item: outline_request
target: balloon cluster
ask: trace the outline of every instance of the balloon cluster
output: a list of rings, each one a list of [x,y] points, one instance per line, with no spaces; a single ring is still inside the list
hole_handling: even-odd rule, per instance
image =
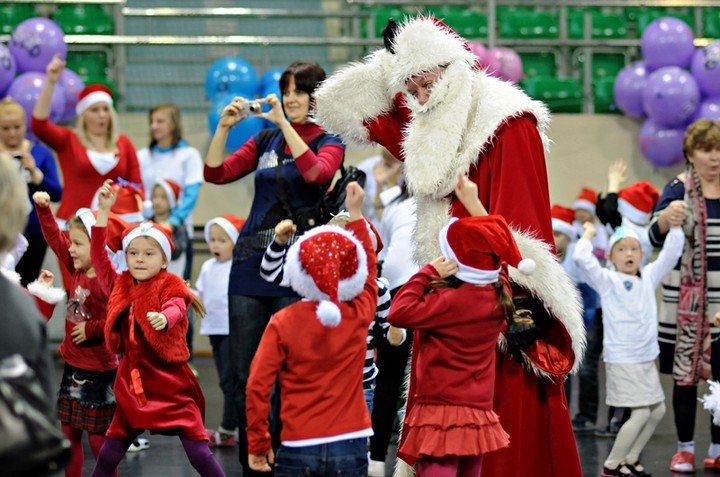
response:
[[[626,66],[617,76],[614,85],[614,99],[619,109],[629,116],[637,118],[645,118],[639,137],[639,145],[644,156],[656,167],[668,167],[683,163],[682,140],[685,128],[692,122],[701,118],[720,120],[720,42],[716,41],[702,48],[695,48],[692,31],[686,23],[676,18],[664,17],[654,21],[644,30],[641,40],[643,59]]]
[[[505,47],[495,47],[488,50],[482,43],[475,41],[467,41],[470,49],[478,59],[478,64],[487,71],[489,75],[499,78],[512,83],[517,83],[523,76],[523,65],[520,57],[513,49]]]
[[[8,46],[0,44],[0,97],[9,96],[19,103],[25,110],[29,122],[32,110],[46,81],[45,68],[56,53],[64,60],[68,51],[61,28],[49,19],[39,17],[25,20],[13,30]],[[61,75],[52,97],[50,119],[55,122],[68,121],[75,117],[75,106],[78,100],[78,96],[84,87],[83,82],[79,76],[66,68]]]
[[[259,79],[253,66],[243,58],[233,57],[226,57],[215,61],[209,68],[206,74],[205,87],[206,95],[213,102],[208,117],[208,122],[210,134],[214,134],[223,110],[234,98],[238,96],[251,100],[257,97],[261,98],[273,93],[280,97],[279,79],[283,71],[282,69],[271,69],[265,72]],[[227,150],[236,150],[251,137],[264,128],[274,126],[269,121],[250,115],[233,127],[230,131],[226,146]],[[264,109],[268,111],[268,105]]]

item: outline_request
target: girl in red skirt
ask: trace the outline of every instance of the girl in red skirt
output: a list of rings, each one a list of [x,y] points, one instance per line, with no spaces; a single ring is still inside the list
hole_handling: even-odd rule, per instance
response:
[[[109,299],[105,336],[108,349],[122,355],[114,387],[118,407],[106,435],[105,440],[92,476],[108,476],[113,473],[132,442],[144,430],[169,435],[178,435],[192,466],[203,476],[225,476],[224,472],[215,460],[209,448],[204,422],[205,401],[199,383],[187,364],[189,352],[185,336],[188,328],[187,307],[191,306],[203,316],[204,310],[182,279],[166,271],[173,247],[171,231],[159,225],[146,222],[125,229],[122,236],[122,244],[129,270],[116,277],[107,277],[115,282]],[[99,236],[105,237],[103,224],[117,192],[106,182],[101,189],[97,231]]]
[[[478,216],[452,220],[440,233],[440,245],[443,255],[423,267],[394,297],[388,320],[393,326],[412,329],[415,333],[408,403],[398,457],[415,466],[421,477],[480,476],[483,454],[509,446],[509,438],[492,409],[495,377],[495,350],[499,335],[511,313],[512,305],[505,261],[529,272],[535,264],[522,258],[505,220],[500,216],[487,214],[477,198],[477,191],[472,192],[473,184],[462,179],[456,193],[471,214]]]

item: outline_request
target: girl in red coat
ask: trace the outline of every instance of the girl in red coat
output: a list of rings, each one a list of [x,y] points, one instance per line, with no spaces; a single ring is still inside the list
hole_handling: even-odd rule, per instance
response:
[[[487,215],[475,193],[462,194],[463,187],[473,187],[465,177],[456,191],[460,198],[467,197],[474,201],[467,210],[476,211],[478,216],[452,220],[439,233],[440,247],[443,255],[426,265],[404,285],[393,300],[388,321],[394,326],[412,329],[415,333],[408,406],[398,456],[415,467],[422,477],[480,476],[483,454],[509,446],[509,438],[493,409],[495,373],[495,350],[499,335],[512,311],[512,305],[505,261],[529,272],[534,266],[531,260],[523,260],[506,222],[500,215]]]
[[[118,408],[107,432],[107,439],[100,452],[93,476],[110,476],[135,438],[146,429],[158,433],[179,436],[191,464],[203,476],[225,476],[224,472],[215,460],[209,448],[204,423],[205,400],[198,382],[187,364],[189,354],[186,338],[188,323],[186,311],[190,304],[203,315],[204,310],[182,279],[165,271],[174,245],[169,230],[156,224],[145,222],[126,229],[121,238],[129,269],[116,278],[108,304],[108,316],[104,332],[110,351],[123,355],[114,387]],[[117,192],[106,183],[102,188],[98,224],[101,231],[107,213]]]

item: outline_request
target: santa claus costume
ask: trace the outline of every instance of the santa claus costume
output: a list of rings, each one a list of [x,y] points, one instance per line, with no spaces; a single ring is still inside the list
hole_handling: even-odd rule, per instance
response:
[[[195,297],[182,279],[166,271],[167,263],[173,247],[170,231],[148,221],[125,229],[121,238],[125,253],[136,238],[147,237],[159,248],[163,258],[163,265],[156,275],[136,278],[138,265],[128,256],[129,269],[116,278],[108,304],[108,315],[104,331],[107,347],[111,352],[122,355],[114,388],[118,407],[106,435],[107,439],[100,452],[93,476],[111,475],[135,438],[145,430],[168,435],[179,435],[191,464],[203,476],[225,475],[213,457],[208,445],[204,422],[205,401],[199,383],[187,364],[189,353],[186,340],[188,322],[186,312]],[[163,313],[167,324],[161,329],[154,329],[148,315],[153,312]],[[145,249],[136,253],[144,258],[146,270],[150,267]]]
[[[581,476],[581,469],[562,384],[565,375],[578,368],[585,342],[584,332],[577,294],[551,252],[552,234],[544,150],[550,117],[547,108],[510,84],[491,77],[476,68],[476,60],[463,39],[435,18],[416,18],[402,25],[386,42],[388,48],[375,51],[364,60],[344,68],[327,79],[317,93],[317,121],[328,131],[341,135],[347,143],[379,143],[405,162],[408,185],[417,200],[418,224],[414,235],[417,262],[425,263],[440,255],[436,236],[450,218],[470,215],[452,193],[460,174],[465,173],[477,184],[480,198],[490,213],[501,215],[518,232],[516,239],[523,256],[535,259],[540,271],[530,278],[510,270],[516,301],[524,298],[542,331],[542,337],[515,354],[520,360],[498,351],[494,407],[511,439],[510,447],[488,455],[482,464],[485,475],[521,476],[534,475]],[[428,101],[422,104],[408,92],[407,79],[434,68],[443,70],[434,83]]]

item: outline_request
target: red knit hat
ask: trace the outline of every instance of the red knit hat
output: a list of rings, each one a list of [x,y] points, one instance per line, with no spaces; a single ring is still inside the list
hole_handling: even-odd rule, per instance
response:
[[[291,287],[302,297],[319,302],[316,311],[319,319],[324,326],[334,327],[340,323],[341,317],[339,302],[353,299],[362,292],[368,274],[366,253],[359,241],[349,231],[337,226],[319,226],[305,233],[288,250],[285,272]]]
[[[172,233],[168,228],[152,222],[148,221],[132,225],[126,228],[122,235],[122,242],[123,250],[126,251],[131,242],[138,237],[148,237],[154,239],[159,245],[165,256],[166,260],[170,260],[175,247],[172,238]]]
[[[89,84],[80,93],[78,97],[78,102],[76,105],[76,114],[80,115],[93,105],[100,102],[108,104],[111,108],[113,106],[112,91],[107,87],[100,84]]]
[[[618,210],[620,214],[637,224],[644,225],[648,222],[655,206],[660,196],[659,191],[650,183],[646,181],[639,181],[621,190],[618,194]]]
[[[169,206],[171,210],[175,208],[180,197],[182,189],[179,183],[170,179],[166,179],[158,178],[153,187],[160,186],[165,192],[168,198]]]
[[[245,219],[229,214],[223,214],[212,219],[205,224],[204,231],[204,237],[206,242],[210,243],[210,229],[212,225],[217,225],[222,228],[232,241],[234,243],[236,242],[240,232],[245,222]]]
[[[512,234],[504,218],[498,215],[487,215],[460,219],[454,218],[439,232],[440,248],[444,256],[457,262],[459,270],[455,275],[461,280],[474,284],[487,284],[496,282],[503,262],[517,268],[522,273],[528,275],[534,272],[536,263],[531,259],[523,259]]]
[[[571,239],[577,238],[577,233],[573,225],[575,214],[574,210],[566,207],[555,204],[551,207],[552,225],[553,231],[562,233],[566,235]]]
[[[573,204],[573,209],[576,210],[580,209],[589,211],[593,214],[595,214],[598,199],[597,192],[590,188],[584,187],[578,196]]]

